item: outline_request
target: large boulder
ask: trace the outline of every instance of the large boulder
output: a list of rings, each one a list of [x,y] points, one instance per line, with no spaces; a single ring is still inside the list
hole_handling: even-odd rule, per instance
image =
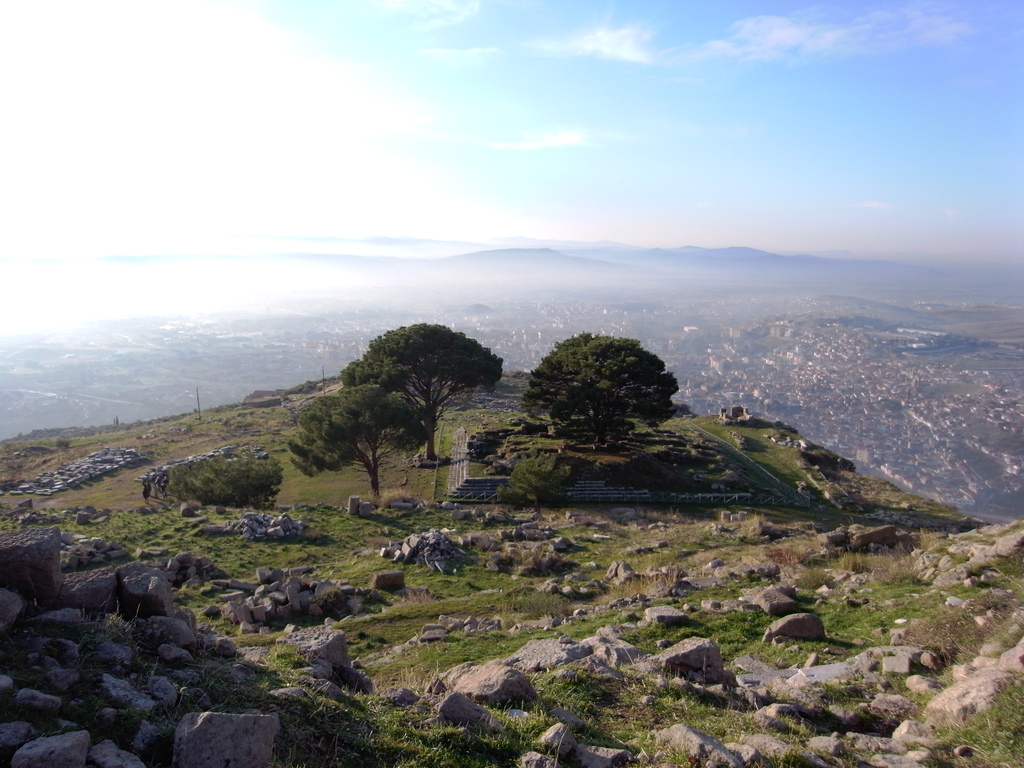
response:
[[[499,732],[503,730],[502,726],[488,710],[473,701],[463,694],[458,692],[451,692],[439,702],[436,709],[440,720],[450,724],[481,728],[488,731]]]
[[[168,616],[174,613],[174,598],[171,586],[163,572],[140,562],[132,562],[117,568],[116,573],[118,585],[118,598],[120,613],[125,619],[147,618],[153,616]]]
[[[147,619],[139,619],[135,621],[135,629],[141,641],[150,648],[155,649],[164,644],[168,644],[194,652],[197,646],[197,637],[191,626],[185,621],[178,618],[166,616],[154,616]]]
[[[279,638],[277,642],[294,646],[305,660],[311,663],[320,659],[327,661],[333,668],[338,669],[351,666],[345,632],[325,626],[317,626],[291,633]]]
[[[103,673],[100,682],[100,689],[107,699],[117,707],[124,709],[135,709],[147,712],[158,706],[155,700],[134,688],[129,681]]]
[[[499,662],[492,662],[478,666],[470,662],[451,669],[442,676],[442,680],[448,690],[459,692],[479,703],[494,705],[534,702],[537,698],[537,692],[527,676],[522,672]]]
[[[56,602],[61,606],[77,608],[89,613],[111,613],[117,609],[117,576],[113,568],[105,567],[88,571],[74,572],[65,575]]]
[[[54,736],[44,737],[28,742],[17,750],[11,760],[11,768],[85,768],[91,739],[88,731],[80,730]]]
[[[766,613],[773,616],[782,616],[790,613],[796,609],[797,604],[795,599],[776,587],[766,587],[752,591],[749,597],[752,603],[758,606]]]
[[[724,765],[730,768],[744,768],[742,761],[719,741],[707,734],[683,724],[678,724],[654,733],[655,739],[669,749],[681,751],[690,759],[691,763],[699,765],[710,764]]]
[[[17,592],[26,599],[42,603],[57,599],[62,581],[60,565],[60,530],[56,527],[44,528],[27,528],[20,530],[0,533],[0,587],[6,587]]]
[[[268,768],[271,762],[274,740],[280,727],[277,715],[233,714],[211,712],[189,713],[183,717],[175,730],[173,746],[173,768]]]
[[[511,656],[504,660],[504,664],[526,672],[534,672],[548,670],[565,665],[589,655],[592,651],[589,646],[563,636],[558,638],[548,638],[533,640],[522,647]]]
[[[806,613],[790,614],[774,622],[766,630],[763,637],[763,642],[770,642],[777,637],[787,637],[797,639],[825,639],[825,629],[823,623],[819,617],[813,614]]]
[[[0,724],[0,764],[4,764],[4,760],[8,761],[15,751],[31,739],[33,731],[31,724],[25,721],[13,721]]]
[[[99,768],[146,768],[144,762],[134,754],[121,749],[111,740],[107,739],[93,746],[88,753],[88,762]]]
[[[580,641],[582,645],[588,646],[591,650],[591,654],[611,667],[632,664],[641,659],[645,658],[648,654],[637,647],[617,637],[599,634]]]
[[[937,695],[925,707],[925,719],[929,724],[954,723],[962,721],[967,717],[990,708],[1001,691],[1011,683],[1013,675],[1008,672],[996,669],[984,669],[954,684]]]
[[[993,545],[993,553],[998,556],[1003,557],[1008,557],[1024,547],[1024,528],[1004,535],[998,538]]]
[[[19,594],[6,589],[0,588],[0,632],[7,632],[15,623],[25,606],[25,602]]]
[[[711,639],[692,637],[686,639],[655,655],[650,657],[650,661],[668,671],[705,684],[726,683],[729,677],[724,668],[720,649]]]
[[[1017,672],[1024,672],[1024,638],[1016,646],[1002,653],[999,659],[999,668],[1005,670]]]

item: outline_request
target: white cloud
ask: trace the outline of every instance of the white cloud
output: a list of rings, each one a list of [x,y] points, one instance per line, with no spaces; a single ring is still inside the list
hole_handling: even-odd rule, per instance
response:
[[[688,57],[697,59],[726,58],[754,61],[804,58],[817,56],[863,54],[926,45],[939,45],[953,42],[971,33],[971,26],[953,16],[933,9],[929,4],[915,4],[901,8],[876,11],[842,22],[826,22],[807,17],[757,16],[741,20],[730,26],[732,34],[726,38],[709,42],[689,52]]]
[[[567,39],[534,43],[533,47],[558,55],[571,56],[593,56],[601,58],[647,64],[654,60],[654,55],[650,50],[648,45],[653,33],[638,26],[629,26],[618,28],[602,26],[578,34]]]
[[[946,218],[952,220],[958,218],[960,211],[956,209],[946,208],[941,208],[940,211]]]
[[[869,201],[857,204],[857,207],[867,208],[881,210],[887,210],[892,208],[891,203],[876,201]]]
[[[460,23],[478,15],[480,8],[481,0],[376,0],[380,5],[388,9],[403,12],[426,19],[428,26],[441,26]]]
[[[522,132],[523,139],[515,142],[483,142],[488,146],[495,149],[530,150],[586,145],[586,138],[583,132],[578,130],[561,130],[553,132]]]

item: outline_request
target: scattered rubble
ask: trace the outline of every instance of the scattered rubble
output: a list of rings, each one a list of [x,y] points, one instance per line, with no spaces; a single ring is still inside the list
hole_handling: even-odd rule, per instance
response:
[[[464,551],[455,545],[443,531],[432,529],[424,533],[411,535],[402,541],[391,542],[380,549],[380,556],[396,562],[423,564],[432,569],[444,573],[451,563],[465,555]]]
[[[105,448],[81,459],[63,466],[55,470],[42,473],[32,480],[16,481],[0,484],[0,494],[5,492],[13,496],[32,494],[48,496],[78,486],[83,483],[124,468],[137,466],[145,462],[145,458],[132,448]]]
[[[268,514],[250,511],[243,513],[239,520],[223,524],[206,523],[201,529],[203,533],[211,534],[230,533],[239,533],[244,539],[251,540],[276,539],[300,536],[307,527],[304,523],[295,520],[286,514],[274,517]]]

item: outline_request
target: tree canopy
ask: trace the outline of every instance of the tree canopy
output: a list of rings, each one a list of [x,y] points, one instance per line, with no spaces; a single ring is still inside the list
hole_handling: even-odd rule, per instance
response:
[[[348,365],[340,374],[345,387],[375,384],[390,392],[398,393],[405,401],[416,408],[425,432],[425,452],[428,460],[436,460],[435,434],[438,423],[453,398],[478,386],[493,387],[502,376],[502,359],[470,337],[441,325],[431,324],[416,324],[389,331],[371,341],[364,356]]]
[[[283,470],[279,461],[273,457],[259,458],[251,451],[244,451],[233,457],[217,457],[187,465],[172,467],[168,474],[168,493],[178,499],[194,499],[204,504],[213,504],[236,507],[269,508],[278,495],[283,478]]]
[[[324,471],[338,471],[353,463],[359,464],[369,479],[372,493],[376,498],[380,492],[380,472],[384,460],[397,452],[414,449],[424,437],[416,410],[395,393],[390,393],[376,385],[369,384],[342,389],[338,394],[321,396],[300,413],[298,438],[287,445],[293,454],[292,463],[308,477]]]
[[[571,472],[570,467],[558,467],[556,455],[541,455],[525,457],[518,461],[513,468],[508,485],[499,489],[499,500],[519,508],[532,505],[535,510],[539,511],[541,503],[553,503],[561,500],[564,494],[564,486]]]
[[[642,348],[638,340],[583,333],[559,342],[532,372],[529,384],[521,400],[526,409],[547,411],[559,432],[568,436],[593,438],[595,444],[623,435],[633,427],[633,419],[653,426],[671,417],[675,411],[670,397],[679,389],[675,376],[665,370],[665,364],[658,356]]]

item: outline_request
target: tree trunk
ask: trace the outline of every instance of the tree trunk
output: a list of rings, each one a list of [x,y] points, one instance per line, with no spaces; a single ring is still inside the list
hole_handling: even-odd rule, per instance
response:
[[[427,461],[436,461],[437,457],[435,443],[435,435],[437,426],[436,421],[436,416],[432,413],[424,414],[422,422],[426,432],[426,437],[425,452]]]

